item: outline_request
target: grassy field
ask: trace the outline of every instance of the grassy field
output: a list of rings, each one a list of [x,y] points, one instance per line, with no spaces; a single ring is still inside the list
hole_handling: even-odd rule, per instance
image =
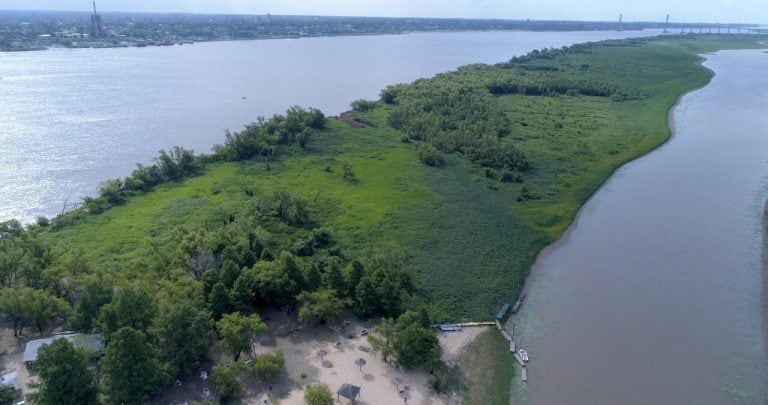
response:
[[[442,76],[439,81],[470,77],[475,84],[500,76],[541,80],[557,79],[607,83],[631,96],[624,99],[574,94],[539,95],[509,94],[494,97],[512,123],[512,132],[501,140],[525,152],[530,166],[522,175],[523,183],[499,181],[500,171],[473,165],[456,153],[446,155],[442,168],[423,165],[413,143],[403,141],[403,134],[387,124],[391,106],[382,105],[360,116],[373,124],[373,128],[352,128],[339,119],[329,120],[327,129],[313,132],[306,149],[296,149],[282,155],[267,171],[264,162],[209,164],[203,175],[164,185],[99,215],[85,217],[46,234],[58,251],[81,247],[100,269],[125,278],[142,276],[142,262],[154,237],[178,226],[198,227],[230,208],[251,204],[243,190],[250,187],[256,196],[267,196],[282,188],[309,201],[310,216],[317,225],[331,228],[341,247],[352,257],[364,255],[371,249],[400,251],[417,283],[420,298],[429,304],[437,320],[455,321],[489,319],[499,304],[514,301],[538,252],[561,235],[572,222],[579,208],[619,166],[663,144],[669,138],[668,111],[684,92],[706,85],[713,74],[698,64],[700,53],[727,48],[754,48],[760,46],[755,40],[736,37],[704,36],[642,41],[609,41],[590,47],[588,52],[566,52],[505,67],[468,68]],[[508,403],[512,368],[503,355],[508,351],[498,334],[485,334],[475,346],[469,368],[485,370],[471,379],[468,403]],[[343,163],[350,163],[356,176],[352,181],[342,178]],[[276,242],[286,245],[300,235],[291,234]]]
[[[570,224],[580,207],[618,166],[653,149],[668,139],[667,112],[683,92],[705,85],[712,74],[698,64],[698,53],[720,48],[755,47],[754,43],[713,38],[697,40],[672,38],[655,41],[612,41],[591,48],[589,53],[567,53],[548,59],[531,61],[528,65],[557,67],[558,71],[515,71],[511,74],[592,78],[620,83],[623,88],[644,95],[639,99],[618,102],[606,97],[556,95],[552,96],[504,95],[496,98],[512,122],[513,132],[502,140],[523,150],[531,163],[522,183],[503,183],[481,167],[469,164],[457,154],[446,155],[446,165],[436,168],[421,164],[413,144],[401,142],[402,134],[387,125],[388,107],[381,107],[363,115],[375,128],[352,128],[339,120],[330,120],[327,129],[314,133],[308,147],[281,157],[268,172],[264,163],[219,163],[208,166],[204,175],[165,185],[97,216],[88,216],[50,234],[55,244],[63,250],[77,245],[105,269],[134,270],[154,237],[178,225],[199,226],[222,211],[246,200],[243,189],[250,186],[257,195],[268,195],[281,188],[310,201],[311,218],[332,229],[344,248],[358,255],[370,248],[393,249],[403,253],[423,296],[445,320],[487,319],[498,304],[513,301],[538,251],[559,237]],[[352,165],[356,180],[346,182],[340,174],[343,161]],[[493,75],[498,67],[478,72],[474,76]],[[524,188],[530,197],[518,202]]]
[[[515,374],[516,362],[508,349],[508,343],[502,335],[495,329],[490,329],[482,334],[471,344],[462,360],[466,364],[465,384],[470,387],[463,399],[463,403],[468,405],[477,404],[510,404],[510,383]]]

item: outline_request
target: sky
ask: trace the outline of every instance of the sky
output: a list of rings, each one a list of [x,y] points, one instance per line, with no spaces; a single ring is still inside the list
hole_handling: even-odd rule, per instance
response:
[[[100,11],[173,12],[255,14],[281,14],[411,17],[438,17],[529,19],[615,21],[622,14],[625,21],[662,21],[668,13],[672,22],[751,23],[768,24],[768,0],[97,0],[97,6]],[[88,11],[91,6],[90,0],[0,0],[0,9],[13,10],[59,10]]]

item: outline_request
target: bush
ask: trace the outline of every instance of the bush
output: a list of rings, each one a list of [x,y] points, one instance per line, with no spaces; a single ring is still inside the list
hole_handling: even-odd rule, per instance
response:
[[[434,147],[426,143],[420,143],[417,149],[419,156],[420,160],[424,163],[430,166],[438,167],[444,165],[444,159],[441,153]]]
[[[334,402],[331,392],[327,385],[317,385],[313,386],[309,386],[306,391],[304,397],[305,401],[307,405],[332,405]]]
[[[519,172],[513,171],[511,171],[506,169],[502,171],[501,177],[501,181],[504,182],[524,183],[523,177]]]
[[[282,371],[285,363],[283,352],[278,350],[273,353],[264,354],[256,357],[250,365],[248,372],[249,372],[256,377],[263,380],[268,380],[277,378]]]
[[[353,111],[360,112],[366,112],[371,110],[375,108],[378,103],[375,101],[362,99],[358,99],[350,103],[350,108],[351,107]]]

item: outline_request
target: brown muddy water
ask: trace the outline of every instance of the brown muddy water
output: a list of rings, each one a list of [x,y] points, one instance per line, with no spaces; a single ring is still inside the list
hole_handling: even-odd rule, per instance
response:
[[[767,375],[761,296],[762,213],[768,190],[768,54],[758,51],[727,51],[708,56],[704,65],[717,73],[709,85],[684,96],[672,115],[676,133],[666,145],[620,169],[583,208],[567,236],[541,254],[528,281],[528,300],[514,321],[519,344],[526,349],[530,357],[528,384],[515,380],[512,389],[515,404],[765,404]]]

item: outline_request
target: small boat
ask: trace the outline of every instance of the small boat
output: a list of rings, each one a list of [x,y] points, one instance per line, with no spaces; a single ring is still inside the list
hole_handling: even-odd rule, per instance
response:
[[[528,354],[527,353],[524,349],[520,349],[518,352],[519,355],[524,362],[528,362],[529,360]]]

